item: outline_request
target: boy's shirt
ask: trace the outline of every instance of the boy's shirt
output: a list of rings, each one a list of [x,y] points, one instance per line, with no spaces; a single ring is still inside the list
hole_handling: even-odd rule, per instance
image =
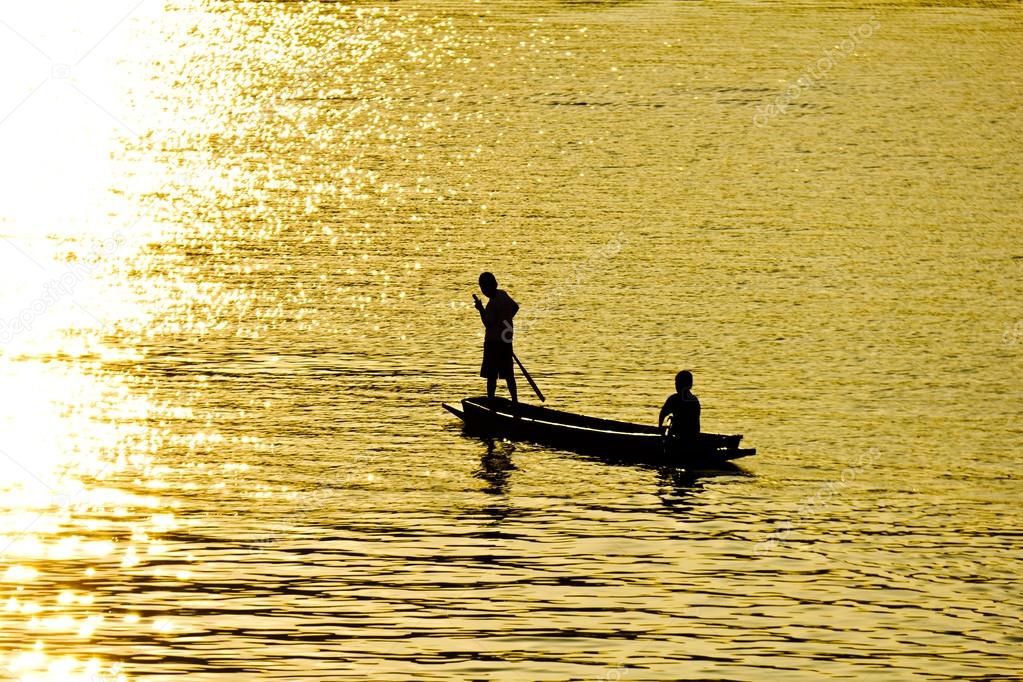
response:
[[[700,431],[700,414],[701,408],[698,398],[690,392],[686,395],[675,393],[668,397],[662,409],[662,414],[671,414],[672,419],[671,426],[671,432],[675,435],[698,435]]]
[[[513,324],[512,320],[520,306],[503,290],[499,289],[489,298],[484,310],[484,317],[486,321],[485,341],[503,341],[507,343],[511,343],[513,332]]]

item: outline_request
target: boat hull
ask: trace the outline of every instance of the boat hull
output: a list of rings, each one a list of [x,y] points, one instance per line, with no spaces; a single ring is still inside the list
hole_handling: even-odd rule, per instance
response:
[[[595,418],[522,403],[514,403],[502,398],[475,397],[461,400],[461,410],[445,403],[443,407],[463,420],[466,431],[477,435],[502,437],[511,440],[536,442],[568,450],[628,461],[656,463],[688,467],[721,463],[755,454],[755,450],[737,447],[742,436],[726,436],[702,433],[697,441],[684,447],[663,436],[655,426]]]

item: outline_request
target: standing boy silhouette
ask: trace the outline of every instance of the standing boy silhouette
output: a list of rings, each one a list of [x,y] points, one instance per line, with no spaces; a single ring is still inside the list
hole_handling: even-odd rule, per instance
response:
[[[486,329],[484,341],[483,358],[480,376],[487,378],[487,396],[492,399],[495,395],[497,380],[504,377],[513,402],[517,402],[517,391],[513,368],[513,318],[520,306],[503,290],[498,289],[496,277],[491,272],[484,272],[479,277],[479,285],[482,293],[489,299],[485,307],[477,296],[473,295],[475,307],[479,312]]]

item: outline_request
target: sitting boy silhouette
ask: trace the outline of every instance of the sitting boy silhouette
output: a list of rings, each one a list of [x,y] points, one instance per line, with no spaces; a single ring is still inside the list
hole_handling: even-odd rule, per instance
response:
[[[660,412],[658,427],[663,430],[666,418],[670,421],[665,435],[687,444],[695,443],[700,433],[700,414],[701,408],[699,400],[691,391],[693,384],[693,374],[686,369],[678,373],[675,378],[676,393],[668,397]]]

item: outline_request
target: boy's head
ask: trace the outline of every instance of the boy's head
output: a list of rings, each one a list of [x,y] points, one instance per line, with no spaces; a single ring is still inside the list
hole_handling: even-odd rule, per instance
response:
[[[682,370],[675,376],[675,385],[677,393],[682,393],[687,390],[691,389],[693,385],[693,376],[691,372],[687,370]]]
[[[497,281],[495,276],[489,272],[483,272],[479,277],[479,286],[484,295],[490,297],[497,289]]]

